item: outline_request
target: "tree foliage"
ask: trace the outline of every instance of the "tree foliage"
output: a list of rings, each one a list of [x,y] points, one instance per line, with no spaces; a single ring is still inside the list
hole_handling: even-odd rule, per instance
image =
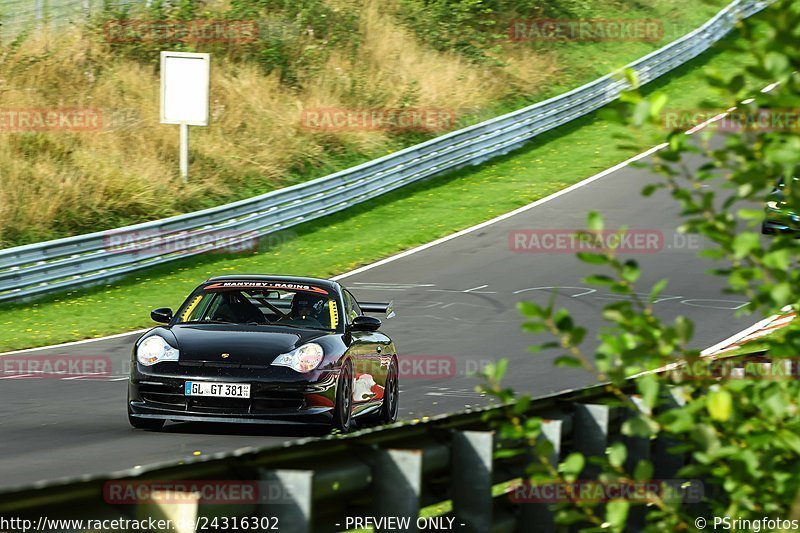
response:
[[[688,373],[645,373],[670,363],[691,364],[696,378],[698,350],[691,348],[695,326],[684,316],[667,323],[654,312],[653,301],[666,286],[665,279],[648,288],[636,287],[641,272],[637,263],[612,249],[580,253],[578,259],[604,270],[586,279],[626,298],[603,307],[602,315],[607,325],[597,335],[600,345],[590,353],[583,345],[588,331],[574,322],[567,310],[523,301],[519,306],[526,331],[552,337],[532,348],[563,350],[555,364],[583,368],[607,384],[613,405],[626,412],[622,435],[674,443],[670,452],[684,454],[689,460],[676,477],[701,481],[705,496],[700,504],[669,500],[653,493],[648,504],[619,499],[610,503],[573,501],[557,504],[557,521],[587,529],[624,530],[635,508],[651,531],[695,530],[695,519],[727,516],[758,520],[766,517],[800,519],[800,478],[796,474],[800,460],[800,384],[794,379],[723,378],[685,379]],[[736,131],[721,131],[713,125],[691,135],[682,128],[664,134],[662,121],[669,102],[665,94],[643,94],[636,86],[636,72],[627,73],[632,88],[605,117],[630,124],[630,134],[620,141],[642,149],[666,143],[645,166],[662,177],[657,184],[648,186],[641,192],[680,203],[682,224],[678,231],[701,235],[714,245],[700,253],[714,263],[710,274],[726,278],[728,292],[745,296],[749,303],[743,311],[755,317],[800,310],[800,271],[797,267],[800,242],[794,235],[761,236],[765,204],[780,177],[786,183],[783,209],[800,213],[800,182],[791,179],[800,175],[800,137],[798,127],[774,128],[752,123]],[[800,108],[800,0],[781,0],[758,16],[740,23],[740,38],[730,45],[753,60],[739,72],[709,72],[707,82],[718,89],[717,109],[734,108],[744,116],[797,112]],[[563,482],[581,478],[590,463],[599,469],[600,481],[630,482],[651,477],[655,466],[646,460],[630,466],[624,438],[612,443],[601,458],[570,454],[554,469],[545,461],[533,461],[528,470],[531,482]],[[483,388],[506,404],[506,414],[498,428],[501,440],[524,443],[518,448],[501,450],[506,455],[532,450],[542,458],[549,452],[540,436],[541,420],[524,415],[531,400],[500,385],[507,364],[503,361],[485,371]],[[788,328],[784,334],[763,340],[774,366],[800,353],[800,328]],[[603,230],[603,219],[598,213],[589,213],[587,232]],[[653,126],[661,127],[661,136],[652,136]]]

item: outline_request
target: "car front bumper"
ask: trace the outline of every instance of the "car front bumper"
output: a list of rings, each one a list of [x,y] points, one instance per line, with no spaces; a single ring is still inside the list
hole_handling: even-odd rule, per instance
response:
[[[194,375],[169,375],[133,372],[129,381],[129,414],[135,418],[180,421],[195,421],[233,423],[265,423],[330,424],[333,416],[338,371],[325,371],[301,380],[279,380],[247,375],[210,376],[202,371]],[[226,398],[184,395],[186,381],[197,381],[250,384],[250,398]]]

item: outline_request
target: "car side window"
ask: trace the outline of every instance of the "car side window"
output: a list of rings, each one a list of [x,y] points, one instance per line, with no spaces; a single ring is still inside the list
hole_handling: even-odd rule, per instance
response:
[[[348,317],[348,321],[352,322],[354,318],[362,314],[361,310],[356,300],[349,291],[346,290],[344,291],[345,297],[346,312]]]

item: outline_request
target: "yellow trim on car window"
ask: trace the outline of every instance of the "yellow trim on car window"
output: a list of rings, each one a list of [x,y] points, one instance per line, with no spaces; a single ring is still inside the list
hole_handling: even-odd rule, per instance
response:
[[[187,318],[193,311],[203,297],[203,294],[197,296],[187,308],[181,316],[181,320],[182,322],[187,320]]]
[[[338,309],[336,305],[336,301],[332,299],[329,302],[329,309],[331,325],[331,329],[335,329],[338,325]]]

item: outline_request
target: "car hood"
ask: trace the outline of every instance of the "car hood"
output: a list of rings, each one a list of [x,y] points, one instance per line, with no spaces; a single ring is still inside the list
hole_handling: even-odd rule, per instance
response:
[[[226,362],[249,365],[268,365],[279,355],[290,351],[303,344],[327,334],[327,332],[314,330],[294,329],[276,326],[264,326],[225,324],[179,324],[170,328],[176,339],[180,353],[180,361],[210,362],[221,363]]]

